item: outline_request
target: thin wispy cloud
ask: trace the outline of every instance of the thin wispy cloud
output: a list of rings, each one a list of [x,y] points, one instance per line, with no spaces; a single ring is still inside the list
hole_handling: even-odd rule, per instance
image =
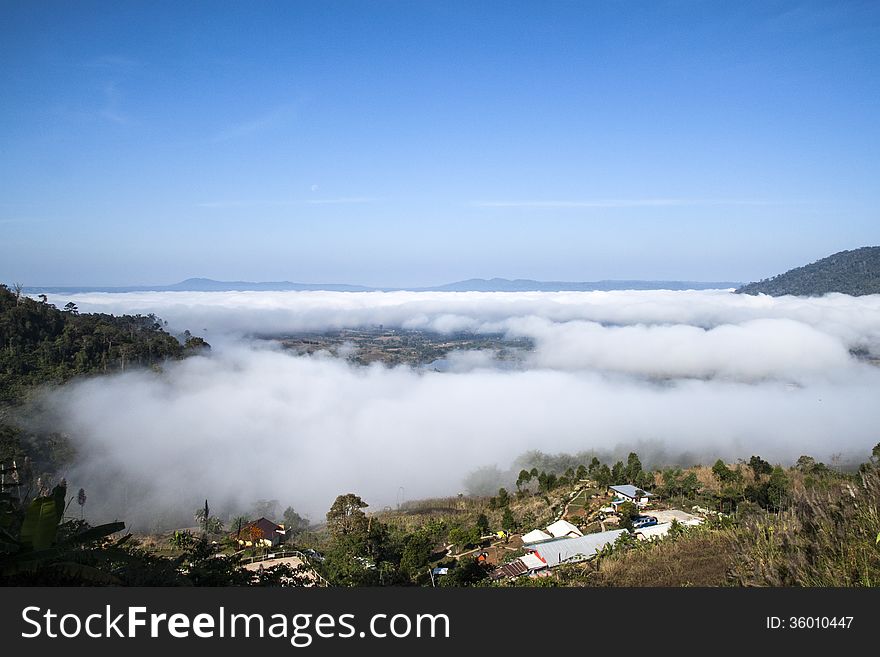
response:
[[[99,114],[103,118],[119,125],[129,125],[133,122],[130,116],[121,110],[122,96],[119,90],[117,83],[111,82],[104,86],[104,105]]]
[[[770,202],[759,200],[703,199],[660,198],[662,199],[609,199],[587,200],[553,200],[541,201],[529,200],[475,201],[470,204],[476,207],[513,208],[618,208],[651,207],[711,206],[738,205],[768,205]]]
[[[228,126],[211,137],[209,141],[213,143],[220,143],[246,137],[279,127],[291,121],[295,118],[299,102],[292,102],[275,108],[259,116]]]
[[[315,205],[346,204],[357,204],[370,203],[376,201],[376,199],[371,197],[345,197],[341,198],[336,198],[316,199],[304,201],[306,204]]]
[[[139,61],[122,55],[112,54],[106,54],[83,62],[82,66],[88,68],[93,68],[125,70],[141,67],[143,64]]]
[[[287,207],[307,205],[364,204],[377,201],[378,199],[371,197],[342,197],[338,198],[310,199],[281,201],[260,201],[254,200],[212,201],[197,203],[197,207],[213,209],[248,208],[263,207]]]
[[[22,218],[16,217],[12,217],[6,218],[0,217],[0,225],[11,224],[20,224],[36,222],[42,220],[36,219]]]

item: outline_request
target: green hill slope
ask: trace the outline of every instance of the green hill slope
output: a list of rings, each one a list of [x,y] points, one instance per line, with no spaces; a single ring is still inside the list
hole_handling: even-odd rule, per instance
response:
[[[166,360],[181,358],[191,351],[206,344],[199,338],[190,338],[185,345],[166,332],[156,316],[92,314],[80,314],[72,304],[63,311],[44,301],[37,301],[0,285],[0,403],[17,400],[25,389],[35,385],[62,382],[74,376],[123,370],[129,367],[158,365]]]
[[[737,289],[737,293],[753,294],[814,296],[835,292],[856,296],[872,294],[880,294],[880,245],[839,252],[810,264],[793,269],[769,279],[748,284]]]

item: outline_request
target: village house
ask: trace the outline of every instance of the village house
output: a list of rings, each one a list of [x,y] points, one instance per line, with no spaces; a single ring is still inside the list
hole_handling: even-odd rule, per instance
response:
[[[269,548],[276,547],[286,539],[286,531],[284,527],[265,518],[265,516],[241,526],[240,531],[233,532],[232,537],[236,539],[240,547],[264,547]]]
[[[575,563],[593,558],[597,552],[603,549],[606,545],[613,544],[621,534],[627,533],[627,530],[622,529],[595,533],[584,535],[576,538],[560,539],[538,544],[531,551],[549,567],[552,568],[563,563]]]
[[[616,509],[616,507],[625,502],[630,502],[641,508],[647,505],[651,497],[655,497],[651,493],[632,485],[627,484],[623,485],[609,486],[609,494],[614,496],[611,506]]]
[[[627,532],[627,530],[614,530],[578,536],[574,538],[553,538],[526,548],[531,552],[497,568],[491,576],[496,579],[507,577],[516,577],[552,568],[564,563],[576,563],[594,558],[598,552],[606,546],[615,542],[619,536]]]
[[[564,520],[559,520],[547,526],[546,531],[555,538],[574,538],[583,536],[583,533],[574,525]]]
[[[584,535],[575,525],[564,520],[559,520],[546,527],[546,531],[538,529],[533,530],[522,536],[522,540],[524,544],[528,545],[561,538],[575,538]]]

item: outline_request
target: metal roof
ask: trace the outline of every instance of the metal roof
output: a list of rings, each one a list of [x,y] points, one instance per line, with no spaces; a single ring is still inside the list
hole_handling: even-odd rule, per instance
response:
[[[542,569],[548,565],[536,555],[532,553],[530,553],[518,558],[529,570],[535,570]]]
[[[550,541],[534,546],[533,550],[551,567],[567,562],[575,562],[587,560],[592,557],[607,544],[614,543],[621,534],[626,533],[627,530],[621,529],[584,535],[584,536],[576,538],[561,539]]]
[[[530,553],[518,558],[513,561],[503,565],[496,569],[492,574],[493,578],[498,579],[505,577],[517,577],[531,571],[538,570],[547,567],[547,564],[537,556]]]
[[[570,534],[574,534],[577,536],[582,536],[583,534],[576,526],[564,520],[561,519],[551,524],[546,527],[547,533],[548,533],[555,537],[559,538],[568,536]]]
[[[610,486],[610,489],[627,497],[634,499],[638,497],[652,497],[653,495],[648,492],[631,485],[620,485],[616,486]],[[643,494],[641,495],[637,495],[637,491],[641,490]]]
[[[511,562],[501,566],[493,572],[492,577],[496,579],[503,577],[516,577],[525,574],[528,570],[528,566],[519,558]]]
[[[671,527],[671,523],[663,523],[644,527],[634,530],[637,535],[641,534],[645,538],[660,538],[665,536],[669,531]]]
[[[522,540],[524,544],[534,543],[549,540],[553,538],[551,535],[544,532],[542,530],[536,529],[522,536]]]

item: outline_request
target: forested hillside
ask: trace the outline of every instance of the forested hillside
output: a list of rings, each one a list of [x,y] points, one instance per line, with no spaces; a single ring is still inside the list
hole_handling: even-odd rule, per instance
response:
[[[817,296],[834,292],[858,296],[870,294],[880,294],[880,247],[874,246],[839,252],[805,266],[793,269],[769,279],[747,284],[736,290],[737,293],[754,294],[812,296]]]
[[[108,373],[135,367],[158,366],[170,359],[177,359],[209,347],[202,339],[185,334],[183,342],[166,332],[156,316],[91,314],[80,314],[74,304],[69,304],[62,310],[49,303],[45,297],[36,300],[0,284],[0,464],[25,458],[37,474],[52,475],[57,467],[69,457],[69,447],[64,436],[45,430],[24,430],[19,417],[30,392],[42,385],[62,383],[75,376]]]
[[[201,339],[188,336],[184,344],[164,330],[156,316],[91,314],[80,314],[74,304],[69,304],[62,310],[47,302],[45,296],[36,301],[0,284],[0,402],[16,401],[27,388],[36,384],[62,382],[73,376],[122,370],[134,366],[148,366],[183,357],[188,349],[198,349],[207,345]]]

